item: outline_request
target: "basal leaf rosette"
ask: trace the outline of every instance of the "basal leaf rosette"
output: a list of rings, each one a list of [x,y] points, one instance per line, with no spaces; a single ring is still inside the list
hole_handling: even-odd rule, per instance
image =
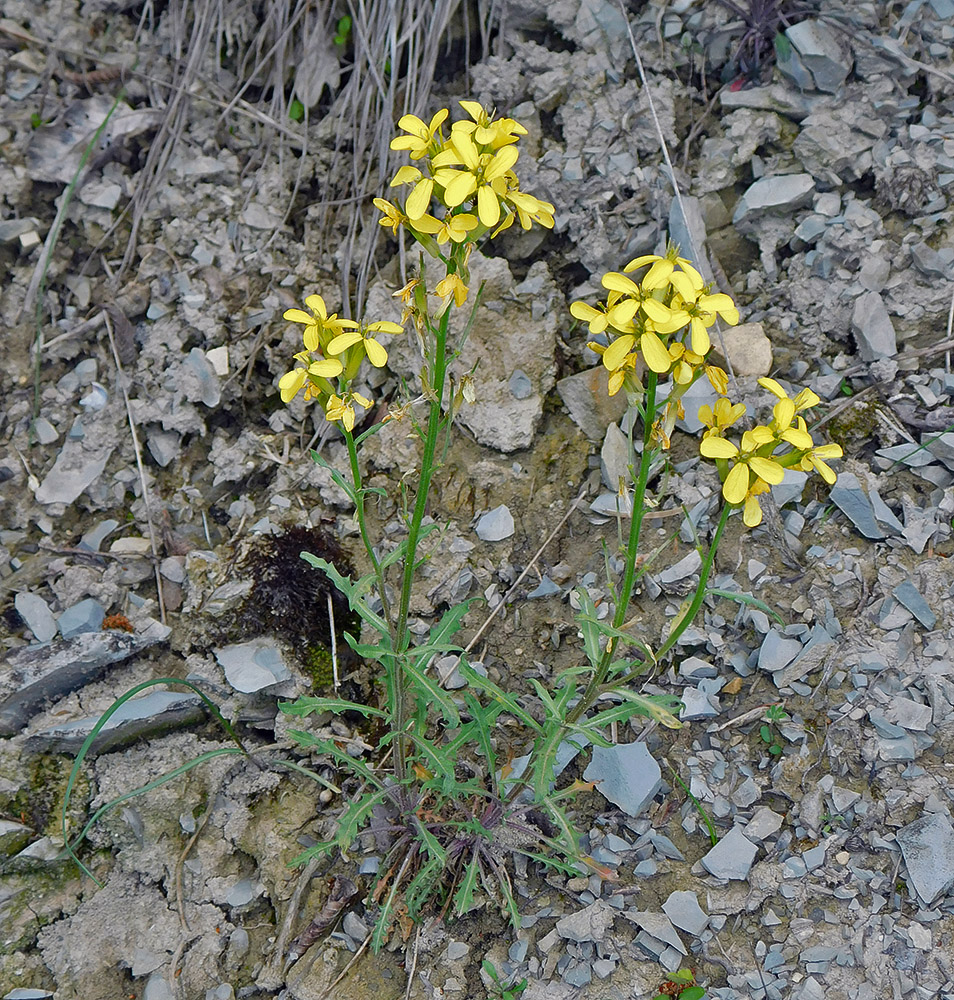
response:
[[[296,308],[286,310],[282,318],[303,325],[302,336],[305,350],[293,355],[300,365],[286,373],[278,380],[282,401],[288,403],[303,389],[305,400],[318,399],[329,421],[341,421],[349,432],[353,429],[356,418],[355,406],[370,407],[372,401],[351,388],[365,358],[373,367],[382,368],[387,362],[387,351],[377,338],[381,334],[400,334],[404,328],[395,322],[379,321],[363,324],[328,313],[324,299],[315,293],[304,300],[308,311]]]
[[[645,255],[630,261],[621,272],[607,272],[600,281],[609,292],[605,302],[594,306],[582,301],[572,303],[569,310],[575,318],[587,323],[590,332],[602,338],[587,345],[600,356],[609,374],[609,392],[612,396],[625,386],[631,394],[640,395],[643,387],[637,374],[642,364],[658,376],[672,375],[676,399],[704,372],[718,392],[724,392],[727,380],[724,371],[705,362],[711,346],[708,331],[719,316],[731,325],[738,322],[739,314],[731,298],[723,293],[713,293],[694,266],[671,245],[665,256]],[[643,270],[637,281],[630,274]]]
[[[727,504],[743,509],[743,523],[750,528],[762,523],[762,511],[758,498],[783,481],[785,468],[797,468],[806,472],[815,471],[831,486],[837,477],[827,461],[842,456],[842,448],[837,443],[816,444],[801,413],[821,401],[811,389],[803,389],[792,399],[775,379],[761,378],[759,384],[777,397],[770,422],[743,432],[738,446],[725,435],[745,412],[745,407],[722,396],[713,407],[707,405],[700,408],[699,419],[707,427],[699,448],[702,456],[715,460],[723,485],[722,494]]]

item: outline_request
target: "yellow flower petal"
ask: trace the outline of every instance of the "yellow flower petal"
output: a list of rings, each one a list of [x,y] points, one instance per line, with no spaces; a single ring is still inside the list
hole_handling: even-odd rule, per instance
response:
[[[453,171],[439,172],[434,179],[445,187],[444,202],[447,207],[454,208],[460,205],[476,191],[476,179],[473,174],[468,171]],[[451,178],[447,176],[447,182],[441,177],[451,173],[455,175]]]
[[[738,449],[733,443],[723,438],[713,437],[706,437],[700,444],[700,453],[705,457],[719,459],[730,459],[738,456]]]
[[[327,378],[333,378],[340,374],[343,370],[342,364],[335,358],[329,358],[317,361],[311,364],[308,369],[309,373],[318,377]]]
[[[305,304],[315,315],[319,316],[322,320],[326,320],[328,316],[324,300],[319,294],[313,294],[306,297]]]
[[[495,226],[499,220],[500,214],[500,205],[497,195],[490,186],[485,184],[480,186],[477,192],[478,204],[478,215],[481,223],[489,228]]]
[[[302,387],[305,381],[306,373],[305,369],[297,368],[281,376],[279,382],[279,386],[281,398],[284,403],[290,402]]]
[[[631,350],[635,343],[635,338],[631,335],[624,335],[615,340],[606,349],[603,354],[602,360],[605,367],[610,371],[614,371],[620,367]]]
[[[386,350],[379,342],[372,338],[366,338],[364,341],[365,352],[369,361],[374,367],[381,368],[386,364],[388,356]]]
[[[658,374],[662,374],[668,371],[672,362],[670,354],[658,337],[653,332],[647,332],[642,335],[640,342],[640,347],[647,364],[651,370]]]
[[[290,321],[299,323],[314,324],[314,317],[300,309],[296,308],[290,308],[283,313],[283,318]]]
[[[723,496],[730,503],[739,505],[746,497],[748,492],[749,476],[749,468],[743,463],[737,463],[730,471],[723,486]],[[710,438],[711,442],[720,439]]]
[[[337,336],[331,340],[326,349],[327,353],[333,355],[338,355],[363,339],[358,331],[348,331]]]
[[[784,469],[776,463],[768,459],[754,456],[748,461],[752,469],[761,479],[772,485],[776,485],[782,482],[784,478]]]
[[[434,181],[428,177],[418,183],[407,200],[405,207],[406,214],[412,222],[423,216],[429,206],[434,185]]]
[[[758,526],[762,520],[762,511],[758,500],[756,496],[748,496],[745,501],[743,513],[743,523],[750,528]]]

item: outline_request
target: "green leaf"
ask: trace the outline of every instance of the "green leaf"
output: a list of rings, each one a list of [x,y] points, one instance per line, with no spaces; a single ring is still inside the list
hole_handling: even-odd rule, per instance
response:
[[[384,787],[382,781],[365,763],[343,751],[331,740],[298,730],[289,730],[288,735],[295,739],[302,747],[315,749],[320,753],[324,753],[329,755],[353,773],[376,788]]]
[[[460,917],[472,909],[474,904],[474,896],[477,884],[480,877],[480,865],[479,856],[475,850],[465,869],[463,877],[454,896],[455,911]],[[485,959],[484,966],[485,970],[488,963]],[[487,973],[496,978],[494,973]]]
[[[293,99],[289,107],[288,113],[288,117],[295,122],[301,121],[304,116],[304,107],[298,99]]]
[[[580,612],[576,617],[581,629],[586,657],[595,670],[598,666],[603,654],[600,648],[600,636],[601,632],[596,621],[597,608],[585,588],[580,587],[575,590],[580,604]]]
[[[323,571],[332,581],[340,592],[346,596],[352,610],[359,614],[361,618],[377,630],[383,639],[391,634],[387,622],[371,608],[361,597],[362,592],[370,589],[376,579],[374,574],[368,574],[355,583],[348,577],[344,576],[328,561],[303,551],[300,557],[314,567]]]
[[[774,738],[770,726],[765,724],[761,725],[759,730],[761,738],[764,742],[770,744],[774,742]]]
[[[705,996],[705,988],[698,986],[691,986],[679,994],[679,1000],[702,1000]]]
[[[473,687],[483,692],[500,705],[503,709],[516,717],[536,733],[542,735],[544,731],[543,727],[524,709],[518,703],[514,697],[506,693],[492,681],[478,673],[466,663],[462,661],[459,665],[458,669],[464,679]]]
[[[381,718],[387,717],[384,711],[367,705],[333,697],[300,697],[294,702],[279,702],[279,708],[284,714],[301,717],[306,717],[311,714],[329,711],[339,714],[348,711],[358,712],[366,717],[375,716]]]
[[[637,714],[645,715],[654,719],[667,728],[676,729],[682,728],[682,723],[675,715],[683,705],[678,697],[667,695],[653,695],[647,696],[622,688],[616,688],[613,692],[614,697],[619,697],[634,704],[637,708]]]
[[[782,617],[765,603],[752,595],[732,591],[728,591],[718,588],[706,588],[707,595],[722,597],[740,604],[756,608],[771,616],[776,619],[779,623],[783,623]]]
[[[459,713],[453,700],[435,680],[418,669],[417,665],[408,660],[403,665],[404,672],[424,698],[440,706],[444,719],[455,728],[460,725]]]
[[[532,783],[534,800],[539,803],[544,802],[549,795],[552,782],[555,764],[556,754],[566,735],[566,727],[557,723],[535,742],[530,761],[530,767],[533,777]]]
[[[461,628],[463,618],[468,612],[471,605],[480,598],[470,598],[447,610],[442,616],[439,622],[432,626],[428,638],[428,644],[436,649],[446,649],[452,638]]]

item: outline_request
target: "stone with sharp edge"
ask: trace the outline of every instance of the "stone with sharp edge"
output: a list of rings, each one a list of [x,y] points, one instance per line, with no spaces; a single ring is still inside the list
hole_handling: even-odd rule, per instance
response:
[[[638,816],[648,805],[662,787],[661,770],[644,743],[636,742],[628,744],[619,744],[608,748],[594,747],[592,757],[584,773],[584,780],[598,782],[597,788],[603,796],[632,817]]]
[[[730,880],[746,880],[759,848],[745,836],[740,828],[735,826],[701,859],[701,864],[709,873],[718,878]]]

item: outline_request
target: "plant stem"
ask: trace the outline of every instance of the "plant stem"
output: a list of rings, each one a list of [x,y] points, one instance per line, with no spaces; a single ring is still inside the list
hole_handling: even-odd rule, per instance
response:
[[[356,510],[356,517],[364,546],[376,576],[385,620],[390,622],[391,620],[384,575],[367,530],[364,493],[356,446],[352,432],[342,427],[348,450],[352,480],[355,492]]]
[[[693,621],[706,596],[708,580],[722,535],[732,509],[727,503],[723,507],[717,527],[702,565],[694,596],[687,610],[656,654],[657,659],[661,659],[675,644]],[[613,683],[613,687],[621,686],[639,677],[645,667],[644,663],[637,669],[616,678]]]
[[[655,453],[652,447],[652,431],[655,420],[657,377],[651,370],[647,377],[644,399],[643,426],[643,444],[639,469],[634,487],[632,511],[626,553],[623,581],[617,596],[617,602],[612,625],[618,629],[624,623],[636,580],[636,567],[640,533],[645,511],[645,497],[651,465]],[[612,640],[607,643],[597,668],[591,677],[577,705],[568,713],[567,724],[573,724],[588,710],[599,696],[612,660],[615,644]]]
[[[413,513],[408,528],[408,537],[397,618],[394,624],[394,650],[399,665],[406,651],[408,640],[408,619],[416,562],[416,550],[426,509],[441,421],[441,404],[447,370],[446,342],[450,311],[448,307],[441,316],[436,330],[431,379],[429,412],[420,468],[420,475]],[[396,678],[394,711],[392,717],[395,753],[395,778],[401,783],[406,772],[407,741],[406,728],[407,712],[405,679],[399,667]]]

